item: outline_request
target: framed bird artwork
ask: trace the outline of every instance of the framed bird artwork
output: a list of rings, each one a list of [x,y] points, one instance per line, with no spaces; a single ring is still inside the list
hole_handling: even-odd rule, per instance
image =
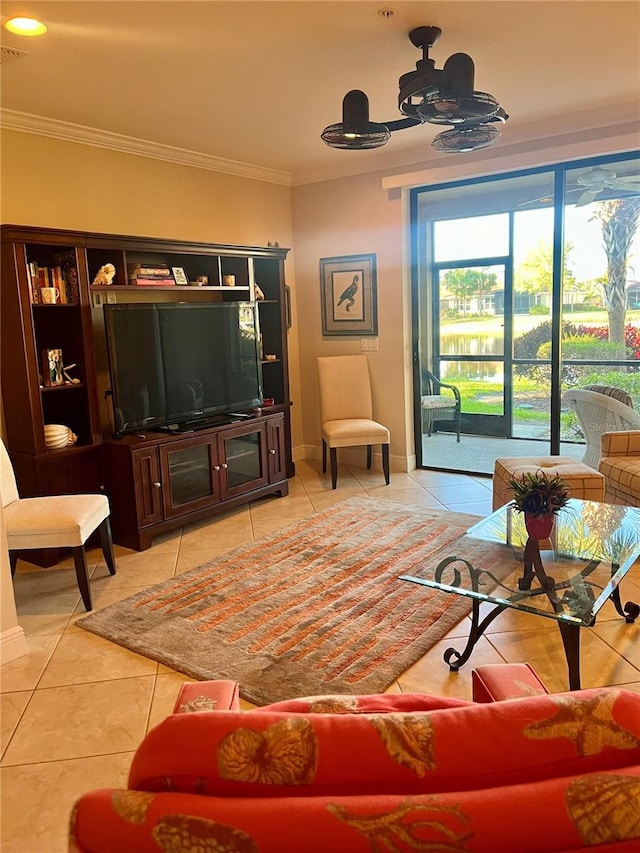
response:
[[[323,336],[377,336],[376,254],[360,254],[351,256],[320,258],[321,295]]]

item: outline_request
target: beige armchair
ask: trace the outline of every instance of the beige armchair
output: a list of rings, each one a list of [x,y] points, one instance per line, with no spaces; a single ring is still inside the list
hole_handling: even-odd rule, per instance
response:
[[[621,505],[640,507],[640,430],[631,430],[627,431],[611,432],[602,434],[602,455],[598,468],[605,478],[605,502]]]
[[[601,455],[601,436],[606,432],[640,429],[640,413],[635,411],[632,407],[602,391],[575,389],[566,392],[563,399],[566,406],[575,412],[585,438],[586,447],[582,462],[597,470]]]
[[[54,548],[71,548],[79,590],[86,610],[92,610],[90,585],[84,543],[97,528],[106,564],[111,575],[116,573],[109,518],[110,511],[107,496],[97,494],[45,496],[20,499],[12,465],[4,443],[0,440],[0,488],[12,576],[16,570],[18,551]]]
[[[367,469],[372,467],[372,445],[381,443],[383,470],[386,484],[389,484],[389,453],[390,433],[387,427],[373,420],[372,398],[368,365],[366,355],[322,357],[318,358],[322,436],[322,471],[326,473],[326,453],[328,445],[330,452],[332,489],[337,487],[337,448],[351,446],[367,446]]]

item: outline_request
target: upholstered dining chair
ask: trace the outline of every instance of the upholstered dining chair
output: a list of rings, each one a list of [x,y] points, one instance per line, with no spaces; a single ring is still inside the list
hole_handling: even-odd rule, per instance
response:
[[[337,447],[367,446],[367,469],[372,467],[372,445],[381,443],[383,469],[386,485],[390,483],[389,466],[389,453],[390,433],[388,428],[373,420],[373,409],[369,370],[366,355],[321,357],[317,358],[320,393],[320,407],[322,431],[322,472],[326,473],[327,447],[330,451],[332,489],[337,488]]]
[[[575,413],[585,439],[585,452],[581,461],[597,470],[602,454],[602,434],[609,432],[640,429],[640,413],[632,409],[630,396],[619,389],[610,389],[610,391],[579,389],[571,389],[564,394],[563,403]],[[589,386],[593,388],[607,388],[607,386]],[[613,391],[619,392],[614,396]]]
[[[461,399],[459,391],[456,386],[442,382],[435,375],[425,368],[422,368],[421,408],[423,417],[423,432],[426,432],[427,436],[432,436],[434,421],[454,421],[457,435],[457,442],[460,442],[461,416]],[[442,393],[442,389],[446,389],[446,393]]]
[[[90,584],[85,549],[85,543],[91,534],[98,529],[102,551],[110,574],[116,574],[109,517],[110,511],[107,497],[99,494],[89,494],[45,496],[20,499],[12,465],[4,443],[0,440],[0,489],[12,577],[15,573],[19,551],[26,550],[71,547],[79,590],[86,610],[92,610]]]

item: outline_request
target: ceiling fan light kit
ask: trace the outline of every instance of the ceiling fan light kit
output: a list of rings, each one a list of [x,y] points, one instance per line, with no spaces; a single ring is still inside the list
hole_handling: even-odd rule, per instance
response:
[[[387,126],[369,121],[369,103],[366,94],[359,90],[352,90],[344,96],[342,108],[342,122],[328,126],[322,133],[321,137],[330,147],[342,149],[368,149],[380,147],[386,144],[390,137],[390,132]]]
[[[378,123],[369,121],[369,106],[366,94],[359,90],[352,90],[344,97],[342,122],[328,126],[320,136],[329,147],[356,150],[381,147],[388,141],[392,132],[425,123],[440,125],[451,125],[453,129],[437,135],[432,144],[436,150],[451,153],[464,153],[493,145],[502,134],[489,123],[507,121],[509,117],[493,95],[474,90],[475,67],[471,57],[463,53],[457,53],[448,58],[441,70],[435,68],[435,63],[428,55],[429,49],[435,45],[441,33],[439,27],[423,26],[410,31],[409,38],[415,47],[422,49],[424,57],[416,63],[416,70],[402,75],[399,80],[398,106],[404,118],[388,122]]]

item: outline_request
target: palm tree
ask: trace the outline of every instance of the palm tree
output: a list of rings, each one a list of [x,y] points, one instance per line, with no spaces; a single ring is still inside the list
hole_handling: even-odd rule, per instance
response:
[[[625,343],[626,288],[628,256],[640,213],[640,198],[615,199],[599,202],[596,206],[593,218],[601,221],[603,242],[607,258],[607,276],[604,286],[604,297],[609,320],[609,341],[621,343]]]

